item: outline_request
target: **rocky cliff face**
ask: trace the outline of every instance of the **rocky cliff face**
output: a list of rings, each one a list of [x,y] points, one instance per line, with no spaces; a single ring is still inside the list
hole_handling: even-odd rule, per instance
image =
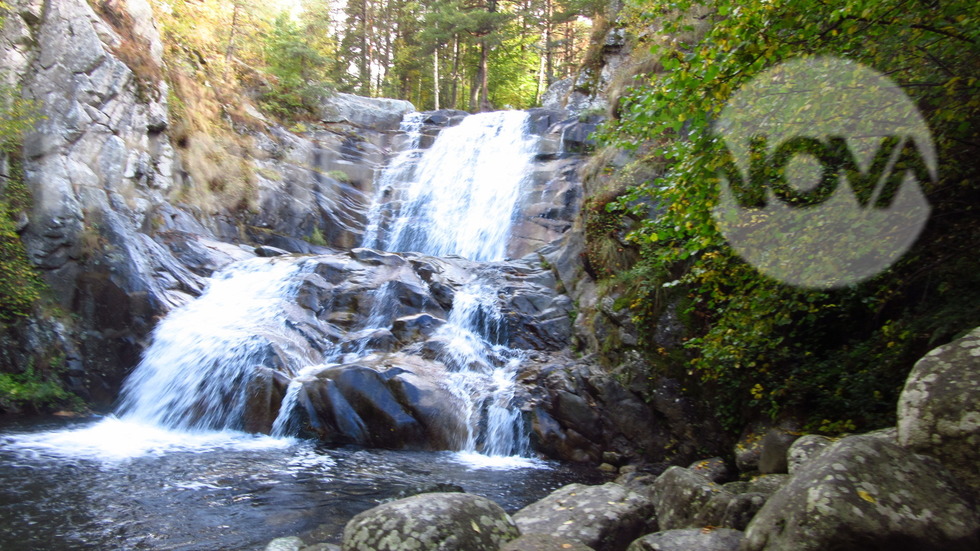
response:
[[[181,143],[174,140],[160,35],[147,0],[117,0],[94,5],[84,0],[15,0],[3,26],[0,65],[44,117],[24,138],[23,161],[25,180],[33,195],[33,206],[26,214],[22,237],[31,259],[42,271],[61,309],[71,314],[62,322],[25,324],[23,340],[35,343],[18,351],[22,363],[34,350],[57,346],[66,358],[72,389],[95,403],[111,403],[122,378],[135,363],[157,318],[201,292],[207,276],[227,263],[272,250],[305,253],[358,246],[363,236],[365,213],[374,195],[373,176],[401,144],[397,123],[414,108],[407,102],[339,95],[322,107],[323,123],[298,134],[264,122],[261,130],[243,130],[252,146],[242,154],[251,168],[253,190],[249,205],[220,205],[204,208],[190,200],[188,190],[206,188],[209,182],[195,182]],[[536,113],[535,132],[544,137],[531,190],[524,202],[511,255],[522,256],[561,236],[570,227],[582,195],[575,174],[581,144],[572,137],[560,111]],[[457,123],[465,113],[430,113],[424,129],[429,144],[442,127]]]
[[[378,171],[406,143],[398,122],[414,108],[407,102],[338,95],[323,105],[320,123],[296,132],[277,127],[255,112],[256,126],[240,129],[251,186],[247,204],[203,204],[193,198],[211,183],[196,181],[191,159],[173,126],[159,33],[147,0],[120,0],[92,5],[84,0],[16,0],[4,26],[0,62],[45,117],[24,139],[24,177],[35,198],[21,235],[33,262],[41,269],[66,317],[44,315],[20,326],[19,335],[7,343],[4,363],[15,369],[41,350],[56,350],[64,358],[66,382],[91,403],[105,407],[115,401],[121,381],[137,363],[151,329],[164,314],[201,293],[210,275],[236,260],[287,253],[332,254],[361,244]],[[684,458],[692,453],[691,445],[680,445],[692,406],[666,386],[661,400],[649,405],[588,359],[573,359],[568,351],[576,306],[563,292],[590,302],[595,297],[580,259],[582,239],[578,216],[584,193],[577,173],[592,146],[589,136],[599,120],[555,108],[530,111],[531,131],[539,140],[530,178],[518,206],[507,256],[521,261],[499,268],[512,347],[540,351],[527,359],[518,400],[536,448],[551,456],[586,461],[620,461],[640,455],[661,458],[670,450]],[[386,333],[368,337],[392,358],[350,368],[386,373],[393,360],[409,373],[375,382],[404,398],[405,377],[432,381],[440,343],[430,333],[444,318],[463,277],[434,286],[427,280],[421,306],[386,325]],[[320,335],[318,346],[355,346],[340,337],[357,319],[357,305],[369,304],[380,280],[396,283],[411,270],[384,278],[375,273],[389,265],[361,259],[373,283],[351,286],[350,310],[304,303],[330,324],[340,320],[348,326]],[[255,402],[245,421],[250,429],[267,431],[289,380],[270,372],[251,389],[267,399]],[[444,128],[458,124],[467,113],[445,110],[423,114],[420,147],[427,148]],[[310,379],[307,395],[324,397],[343,375],[327,371]],[[307,426],[325,411],[338,409],[326,401],[307,410]],[[448,437],[438,431],[426,437],[431,447],[448,447]],[[452,259],[450,272],[470,273],[477,269]],[[338,441],[379,444],[349,433]],[[579,342],[587,340],[589,329],[578,324]],[[400,403],[411,418],[419,404]],[[532,286],[519,274],[539,274]],[[395,256],[403,264],[415,266],[420,261]],[[435,277],[430,269],[412,277]]]

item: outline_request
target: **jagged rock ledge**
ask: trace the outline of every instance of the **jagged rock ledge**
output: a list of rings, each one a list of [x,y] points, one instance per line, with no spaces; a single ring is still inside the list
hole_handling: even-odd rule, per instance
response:
[[[274,540],[266,551],[359,550],[364,548],[364,527],[370,527],[371,550],[436,549],[447,551],[502,550],[556,551],[562,549],[606,551],[805,551],[842,550],[971,551],[980,547],[980,516],[974,466],[980,461],[980,447],[970,444],[980,437],[979,410],[975,374],[980,364],[980,327],[960,339],[932,351],[917,363],[903,390],[897,427],[833,440],[774,428],[765,438],[747,437],[761,446],[737,445],[741,475],[719,458],[696,461],[687,468],[673,466],[658,474],[625,467],[616,481],[597,486],[569,485],[510,515],[485,515],[482,498],[470,497],[475,506],[462,507],[460,494],[426,493],[363,512],[345,529],[340,547],[325,543],[306,543],[296,537]],[[455,514],[427,516],[425,526],[384,521],[396,511],[449,511]],[[935,427],[932,438],[919,438],[922,426]],[[487,534],[478,544],[466,539],[469,534]]]

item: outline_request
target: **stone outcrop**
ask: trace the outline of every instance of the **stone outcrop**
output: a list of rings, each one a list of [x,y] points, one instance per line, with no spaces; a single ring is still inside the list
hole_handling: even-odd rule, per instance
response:
[[[552,272],[529,260],[494,263],[478,263],[459,258],[437,258],[412,253],[396,254],[356,248],[349,252],[276,259],[301,264],[302,279],[293,299],[295,305],[282,312],[287,321],[283,329],[257,336],[265,353],[265,367],[254,372],[245,414],[250,431],[269,432],[289,385],[295,386],[290,432],[303,432],[333,444],[355,444],[388,448],[460,449],[467,432],[459,413],[469,407],[443,383],[464,369],[469,377],[489,377],[492,369],[512,360],[507,354],[527,354],[534,350],[561,350],[567,346],[570,334],[569,299],[555,292]],[[492,346],[474,355],[461,354],[450,346],[455,336],[447,322],[458,293],[463,292],[475,273],[498,289],[495,306],[485,315],[490,316],[499,308],[499,325],[491,337],[511,351],[495,351]],[[330,358],[331,364],[310,370],[309,357]],[[538,363],[531,361],[518,366],[519,373],[534,370]],[[514,397],[519,404],[530,400],[527,390]]]
[[[644,533],[654,530],[656,526],[653,505],[649,499],[618,484],[608,483],[600,486],[590,486],[575,484],[563,487],[544,499],[528,506],[514,514],[514,519],[522,534],[545,534],[558,538],[567,538],[578,542],[598,551],[620,551],[626,548],[632,540]]]
[[[408,101],[383,98],[371,98],[342,93],[337,93],[328,97],[321,103],[319,116],[324,123],[346,123],[359,127],[379,131],[397,130],[404,115],[416,111],[415,107]]]
[[[635,541],[629,546],[628,551],[737,551],[743,536],[741,532],[723,528],[700,530],[702,529],[669,530],[649,535]]]
[[[846,550],[891,549],[937,550],[975,549],[980,543],[980,525],[975,508],[959,493],[960,487],[953,477],[938,463],[871,436],[852,436],[837,442],[798,471],[788,484],[772,495],[748,526],[743,551],[795,549],[800,551],[834,549]]]
[[[963,482],[970,486],[975,500],[980,504],[980,473],[977,468],[980,457],[980,374],[980,329],[975,329],[964,336],[932,351],[916,363],[899,398],[898,413],[898,443],[910,449],[936,458]]]
[[[162,246],[140,232],[166,200],[173,183],[174,151],[165,132],[168,126],[167,87],[152,70],[161,63],[162,46],[146,0],[118,2],[109,7],[127,26],[118,28],[105,22],[85,0],[50,2],[18,0],[8,15],[0,63],[21,85],[24,97],[33,101],[44,117],[24,136],[23,161],[24,179],[34,198],[22,237],[31,260],[42,270],[61,307],[78,315],[76,334],[69,337],[79,342],[79,366],[72,388],[95,401],[110,394],[140,351],[140,341],[154,324],[154,316],[200,291],[201,281],[172,258]],[[146,71],[137,73],[114,55],[118,49],[136,45],[143,51]]]
[[[512,519],[495,503],[485,498],[461,493],[429,493],[384,504],[359,514],[350,521],[345,528],[341,547],[345,551],[401,551],[409,549],[440,551],[495,551],[508,542],[517,538],[520,534]]]
[[[628,58],[627,38],[623,29],[614,27],[608,31],[600,48],[601,62],[597,66],[591,63],[574,76],[560,80],[551,85],[542,97],[542,105],[547,108],[568,110],[577,113],[585,111],[603,111],[609,108],[606,91],[616,71]]]
[[[696,405],[682,393],[675,381],[665,380],[648,401],[641,398],[640,394],[600,367],[594,358],[574,359],[565,354],[537,355],[540,365],[522,376],[521,383],[527,387],[532,397],[528,406],[534,447],[549,456],[580,462],[601,462],[604,452],[610,452],[621,458],[620,462],[655,461],[663,469],[672,464],[690,462],[696,458],[695,441],[706,447],[717,437],[718,429],[706,423],[698,424],[700,417]]]

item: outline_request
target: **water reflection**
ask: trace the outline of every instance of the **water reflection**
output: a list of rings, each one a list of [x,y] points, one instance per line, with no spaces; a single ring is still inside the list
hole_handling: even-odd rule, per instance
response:
[[[457,484],[468,492],[493,499],[511,512],[563,485],[575,481],[599,482],[594,473],[556,463],[524,458],[488,458],[475,454],[322,448],[310,441],[271,438],[230,432],[187,434],[129,425],[111,417],[96,423],[71,423],[57,427],[9,426],[0,437],[0,548],[10,551],[45,549],[163,549],[167,550],[260,549],[274,537],[315,532],[328,541],[338,542],[344,523],[352,516],[402,492],[439,483]]]

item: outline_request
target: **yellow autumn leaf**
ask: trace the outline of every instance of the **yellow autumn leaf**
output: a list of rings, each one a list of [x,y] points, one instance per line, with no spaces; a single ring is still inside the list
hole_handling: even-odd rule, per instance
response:
[[[475,521],[471,520],[471,525],[475,532],[480,533],[482,532],[480,528]]]
[[[876,503],[876,498],[866,491],[862,490],[858,490],[857,493],[860,498],[870,503]]]

